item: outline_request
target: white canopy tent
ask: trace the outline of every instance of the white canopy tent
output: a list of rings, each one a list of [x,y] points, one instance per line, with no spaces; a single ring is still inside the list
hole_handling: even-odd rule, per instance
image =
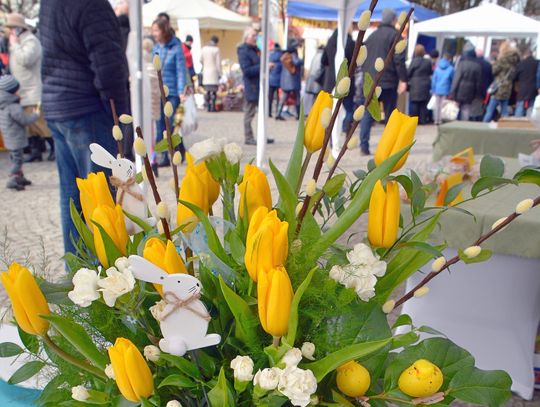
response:
[[[436,37],[437,39],[437,49],[441,49],[444,38],[449,36],[464,37],[470,36],[481,37],[524,38],[535,38],[537,45],[540,44],[540,22],[497,5],[493,4],[485,4],[480,6],[445,16],[414,24],[411,28],[409,36],[409,42],[411,45],[415,44],[419,34],[423,34]],[[414,50],[414,46],[409,46],[409,58],[411,58]]]

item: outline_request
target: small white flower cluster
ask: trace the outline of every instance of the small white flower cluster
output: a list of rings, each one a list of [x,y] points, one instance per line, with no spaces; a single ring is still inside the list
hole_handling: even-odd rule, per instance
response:
[[[238,356],[232,361],[230,365],[234,372],[235,380],[245,382],[253,380],[254,385],[265,391],[270,391],[277,390],[288,398],[292,405],[304,407],[308,405],[312,400],[312,395],[317,391],[317,381],[312,371],[308,369],[301,369],[298,366],[303,357],[312,360],[315,349],[315,345],[311,343],[307,342],[303,344],[301,349],[293,348],[286,352],[278,365],[284,368],[275,367],[258,370],[254,376],[253,371],[254,364],[252,360],[249,356]]]
[[[101,269],[99,274],[94,270],[86,268],[82,268],[77,271],[73,277],[72,281],[74,286],[73,290],[68,293],[68,296],[72,302],[82,307],[86,307],[90,306],[92,302],[100,298],[100,291],[105,302],[109,307],[114,307],[117,298],[127,293],[132,291],[135,285],[135,280],[129,266],[128,258],[122,257],[117,259],[114,266],[109,268],[105,271],[106,277],[100,279]]]
[[[200,162],[218,155],[223,151],[227,160],[232,164],[239,162],[243,154],[241,146],[236,143],[230,143],[226,144],[226,138],[215,138],[213,137],[194,144],[189,151],[196,163]]]
[[[375,286],[377,282],[377,277],[382,277],[386,271],[386,263],[380,260],[373,253],[370,247],[362,243],[354,245],[353,250],[348,253],[347,258],[350,264],[342,266],[337,265],[332,267],[329,277],[349,288],[354,288],[361,300],[366,301],[375,296]]]

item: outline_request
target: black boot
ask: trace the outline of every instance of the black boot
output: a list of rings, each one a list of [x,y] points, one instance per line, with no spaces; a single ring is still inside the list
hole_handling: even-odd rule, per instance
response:
[[[183,163],[185,162],[186,154],[185,146],[184,146],[183,142],[180,142],[179,146],[178,144],[178,151],[180,152],[181,156],[181,163]]]
[[[40,137],[38,136],[32,136],[29,138],[30,150],[30,156],[26,158],[25,158],[24,162],[28,163],[31,162],[40,162],[43,160],[42,155],[40,148],[40,140],[39,142]]]
[[[55,151],[54,140],[52,137],[48,137],[44,139],[49,145],[49,154],[47,158],[48,161],[55,161]]]

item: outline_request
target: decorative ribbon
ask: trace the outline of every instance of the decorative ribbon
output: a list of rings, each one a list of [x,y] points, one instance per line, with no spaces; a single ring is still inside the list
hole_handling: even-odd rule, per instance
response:
[[[160,315],[160,320],[163,321],[177,310],[181,308],[185,308],[206,321],[210,321],[211,319],[210,315],[206,312],[204,313],[197,310],[191,308],[190,303],[196,300],[200,300],[200,293],[195,293],[185,300],[180,299],[172,292],[168,291],[164,293],[164,300],[169,304],[173,305],[172,309],[167,312]]]
[[[137,192],[131,190],[130,187],[136,183],[135,177],[132,177],[125,181],[123,181],[119,178],[111,175],[110,180],[111,184],[119,190],[119,192],[116,197],[116,204],[122,205],[125,192],[127,193],[139,201],[143,202],[144,198],[143,195]]]

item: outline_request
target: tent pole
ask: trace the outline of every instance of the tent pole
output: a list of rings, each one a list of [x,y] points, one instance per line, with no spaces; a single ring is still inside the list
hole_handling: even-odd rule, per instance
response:
[[[263,1],[262,24],[262,44],[260,68],[259,97],[258,106],[257,129],[256,163],[257,167],[263,167],[265,158],[266,140],[266,121],[268,105],[268,99],[267,95],[268,91],[268,44],[269,22],[269,1]]]

